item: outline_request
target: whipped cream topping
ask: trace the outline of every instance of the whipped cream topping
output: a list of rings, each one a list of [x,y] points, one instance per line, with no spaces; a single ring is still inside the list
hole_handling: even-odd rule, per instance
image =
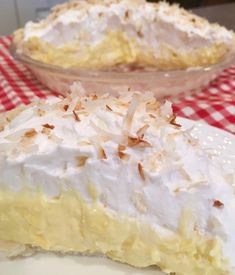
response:
[[[50,16],[45,20],[38,23],[28,22],[24,28],[23,39],[25,41],[32,37],[37,37],[59,48],[64,45],[79,42],[79,46],[86,45],[94,45],[102,41],[107,32],[118,31],[125,33],[126,37],[136,41],[140,47],[146,47],[156,51],[158,46],[166,44],[186,50],[199,47],[206,47],[216,43],[220,43],[231,44],[233,39],[233,32],[226,29],[216,24],[211,24],[206,20],[191,13],[183,9],[176,5],[170,5],[166,2],[150,3],[143,1],[124,0],[114,1],[110,0],[106,1],[82,1],[84,0],[56,6]]]
[[[190,134],[189,130],[183,131],[177,123],[169,102],[162,105],[150,94],[143,95],[136,93],[117,98],[106,95],[101,97],[93,96],[79,98],[73,95],[64,99],[54,98],[34,103],[22,110],[16,110],[5,115],[2,119],[2,130],[0,134],[0,188],[19,192],[25,188],[35,191],[40,190],[47,198],[55,198],[64,192],[73,190],[79,192],[86,203],[91,204],[95,202],[103,205],[111,213],[115,211],[124,215],[142,220],[166,234],[176,233],[183,213],[186,209],[192,211],[192,223],[202,235],[222,240],[224,256],[235,266],[235,215],[235,198],[231,182],[227,182],[227,176],[220,163],[210,157]]]

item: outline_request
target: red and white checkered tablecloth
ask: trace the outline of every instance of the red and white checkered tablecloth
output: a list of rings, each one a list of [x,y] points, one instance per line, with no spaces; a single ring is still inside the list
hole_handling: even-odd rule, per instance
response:
[[[220,76],[199,92],[186,96],[182,96],[174,100],[174,111],[180,116],[195,120],[201,121],[222,129],[226,130],[235,134],[235,64],[223,72]],[[36,98],[44,98],[52,95],[57,96],[58,94],[49,90],[37,81],[27,68],[12,58],[8,50],[11,41],[10,37],[2,37],[0,40],[0,111],[10,110],[20,104],[27,104]]]

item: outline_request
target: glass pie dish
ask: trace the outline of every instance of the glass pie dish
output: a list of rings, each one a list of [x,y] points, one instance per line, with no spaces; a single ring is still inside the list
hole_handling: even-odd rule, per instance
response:
[[[164,71],[149,69],[132,69],[120,71],[105,71],[85,70],[73,68],[66,69],[61,67],[44,63],[33,59],[28,56],[16,52],[16,47],[12,43],[10,50],[14,58],[29,68],[38,80],[42,82],[46,87],[63,95],[67,94],[70,90],[70,86],[76,83],[80,84],[84,93],[94,93],[98,94],[105,93],[115,94],[119,92],[132,91],[151,91],[159,98],[167,96],[175,97],[177,95],[183,93],[189,93],[194,92],[206,85],[215,78],[226,68],[235,63],[235,52],[228,53],[225,58],[218,63],[205,67],[192,68],[184,70],[174,70]]]

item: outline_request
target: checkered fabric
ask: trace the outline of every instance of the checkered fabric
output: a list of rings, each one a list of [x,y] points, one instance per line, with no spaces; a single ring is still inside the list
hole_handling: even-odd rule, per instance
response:
[[[174,110],[179,116],[207,123],[216,127],[226,130],[235,134],[235,65],[234,65],[223,72],[220,76],[199,92],[186,96],[182,96],[173,100],[174,104]],[[49,90],[37,81],[27,68],[12,58],[8,50],[11,41],[11,37],[2,37],[0,40],[0,111],[10,110],[20,104],[27,104],[37,98],[45,98],[49,96],[57,96],[58,94]]]

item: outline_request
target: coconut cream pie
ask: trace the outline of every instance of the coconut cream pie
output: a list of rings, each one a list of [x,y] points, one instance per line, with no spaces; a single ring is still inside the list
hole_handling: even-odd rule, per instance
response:
[[[216,24],[211,24],[206,20],[191,13],[181,8],[177,5],[170,5],[166,2],[148,3],[143,0],[80,0],[56,6],[48,18],[36,23],[28,22],[24,28],[14,32],[14,40],[18,53],[22,53],[36,60],[66,68],[74,67],[79,68],[88,68],[106,70],[114,70],[128,68],[181,69],[191,67],[206,66],[220,61],[230,51],[234,48],[234,33]]]
[[[0,247],[12,256],[29,248],[66,253],[100,253],[112,259],[141,268],[153,265],[159,266],[164,272],[188,275],[205,274],[209,275],[234,274],[235,260],[235,197],[229,177],[222,167],[205,152],[187,130],[183,130],[176,121],[169,102],[162,105],[150,94],[143,95],[135,94],[118,98],[108,96],[72,97],[61,99],[55,98],[34,103],[27,107],[17,109],[2,116],[0,138]]]

